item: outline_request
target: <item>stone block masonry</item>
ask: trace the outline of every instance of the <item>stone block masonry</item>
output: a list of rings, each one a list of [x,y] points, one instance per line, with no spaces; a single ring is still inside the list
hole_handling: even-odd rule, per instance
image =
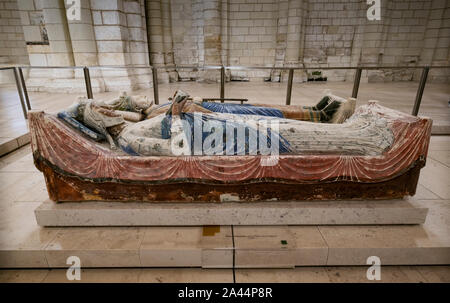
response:
[[[24,37],[24,30],[21,23],[21,16],[19,13],[16,0],[0,0],[0,65],[23,64],[29,64],[29,60]]]
[[[60,65],[112,66],[127,65],[126,69],[93,70],[91,74],[95,91],[128,90],[151,86],[151,71],[144,69],[132,69],[133,66],[157,66],[163,68],[158,74],[159,82],[196,81],[218,82],[220,74],[216,71],[199,71],[176,68],[172,65],[233,65],[274,67],[272,70],[232,71],[227,74],[227,80],[272,81],[287,81],[287,74],[276,67],[380,66],[449,65],[450,33],[450,0],[381,0],[381,20],[369,21],[367,17],[368,4],[361,0],[142,0],[81,0],[81,20],[68,20],[65,13],[68,6],[63,0],[0,0],[0,61],[43,66]],[[68,90],[81,80],[81,72],[71,72],[36,70],[29,74],[36,88],[46,90],[50,79],[58,79],[60,89]],[[361,81],[377,82],[392,81],[418,81],[421,71],[416,69],[393,69],[363,71]],[[354,74],[352,70],[324,70],[323,74],[330,81],[352,81]],[[450,69],[435,70],[429,72],[429,81],[450,83]],[[307,73],[298,70],[293,77],[295,82],[307,81]]]

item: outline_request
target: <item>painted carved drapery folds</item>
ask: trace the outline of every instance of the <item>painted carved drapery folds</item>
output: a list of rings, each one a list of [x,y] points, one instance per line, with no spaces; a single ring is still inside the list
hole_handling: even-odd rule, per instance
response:
[[[279,155],[277,164],[272,166],[263,166],[261,159],[268,156],[170,156],[154,157],[130,156],[122,154],[83,136],[56,117],[42,112],[30,112],[29,117],[32,140],[32,149],[37,165],[41,167],[43,163],[62,176],[67,176],[88,182],[95,182],[99,188],[102,182],[153,184],[178,184],[182,182],[191,182],[203,184],[219,184],[223,186],[238,184],[275,183],[284,184],[316,184],[345,181],[357,184],[379,183],[391,180],[400,176],[413,168],[424,164],[427,154],[432,123],[430,119],[415,117],[383,107],[374,103],[357,108],[355,115],[369,113],[385,120],[394,137],[394,141],[390,148],[378,156],[318,154],[298,155]],[[374,198],[386,198],[385,194]],[[103,199],[98,197],[92,200]],[[63,197],[56,200],[65,200]]]

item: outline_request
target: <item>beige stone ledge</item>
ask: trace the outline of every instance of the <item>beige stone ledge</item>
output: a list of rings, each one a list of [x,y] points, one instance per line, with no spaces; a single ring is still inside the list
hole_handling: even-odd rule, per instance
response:
[[[45,201],[35,210],[37,223],[42,226],[181,226],[218,225],[323,225],[394,224],[421,224],[425,222],[428,209],[418,204],[414,198],[402,200],[359,201],[315,201],[287,202],[283,201],[242,203],[231,202],[217,203],[150,203],[128,202],[124,203],[112,202],[73,202],[55,203],[49,200]]]

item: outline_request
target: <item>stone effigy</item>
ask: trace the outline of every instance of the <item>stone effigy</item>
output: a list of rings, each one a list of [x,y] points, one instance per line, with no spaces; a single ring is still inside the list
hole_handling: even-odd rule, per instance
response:
[[[134,123],[124,121],[123,116],[114,112],[114,105],[104,107],[92,101],[79,103],[90,107],[96,112],[92,121],[81,115],[77,117],[83,122],[77,127],[57,117],[40,112],[30,112],[29,116],[33,153],[36,166],[44,173],[50,198],[55,201],[111,200],[116,201],[250,201],[281,200],[344,199],[392,199],[415,194],[420,169],[425,163],[431,128],[431,120],[412,116],[383,107],[373,102],[359,108],[347,119],[354,110],[354,100],[341,100],[326,122],[334,121],[339,123],[322,123],[299,121],[278,116],[281,108],[256,106],[252,115],[250,107],[234,108],[206,106],[207,111],[195,112],[196,103],[187,111],[188,95],[178,91],[163,113],[152,117],[152,107],[124,109],[141,113],[147,111],[147,119]],[[94,140],[101,140],[100,136],[94,138],[94,133],[109,137],[110,147]],[[286,109],[291,115],[304,116],[305,108],[299,113]],[[327,98],[326,105],[335,104],[333,98]],[[78,130],[82,127],[87,127],[83,134]],[[318,111],[317,106],[306,110]],[[239,129],[244,130],[239,138]]]
[[[292,120],[321,122],[341,123],[354,112],[355,104],[355,99],[346,100],[330,94],[326,95],[316,106],[310,107],[305,106],[290,108],[289,106],[245,105],[192,101],[187,93],[178,90],[172,98],[177,101],[152,108],[152,103],[144,96],[128,96],[124,92],[116,99],[108,101],[89,100],[82,97],[65,111],[58,113],[59,117],[82,132],[96,140],[100,140],[106,138],[112,150],[116,148],[115,141],[119,143],[122,150],[132,155],[173,155],[174,145],[192,140],[182,136],[188,132],[190,138],[195,129],[202,129],[209,123],[219,124],[224,134],[220,136],[226,137],[226,124],[252,132],[257,136],[261,134],[262,122],[278,123],[281,129],[276,131],[272,128],[272,133],[285,141],[282,145],[282,152],[298,153],[304,150],[297,141],[298,132],[306,133],[309,126]],[[195,155],[215,154],[203,148],[203,140],[208,134],[202,132],[200,145],[202,150]],[[249,151],[247,146],[247,154],[262,154],[256,146]],[[172,115],[172,106],[178,106],[181,114]],[[271,119],[268,117],[284,118],[294,116],[298,119]],[[176,127],[180,122],[189,122],[183,127]],[[227,155],[240,154],[246,154],[237,150]],[[184,151],[183,154],[193,153],[192,147],[190,152]],[[245,138],[243,142],[248,143],[249,138]],[[140,122],[135,125],[127,122]],[[197,115],[191,113],[201,113],[201,117]],[[175,142],[175,138],[180,138],[179,142]],[[238,142],[233,142],[234,149]],[[191,144],[184,144],[185,148]],[[263,136],[268,136],[266,131]]]
[[[303,121],[320,122],[341,123],[354,112],[356,103],[353,98],[345,99],[334,95],[327,91],[323,98],[314,106],[284,105],[265,104],[261,103],[247,104],[243,105],[239,104],[204,102],[200,97],[189,98],[183,108],[183,112],[197,112],[208,113],[215,112],[241,114],[259,115],[272,116]],[[150,107],[147,111],[148,112],[147,119],[152,118],[161,114],[166,113],[167,109],[171,106],[170,102]],[[340,108],[339,115],[334,113]]]

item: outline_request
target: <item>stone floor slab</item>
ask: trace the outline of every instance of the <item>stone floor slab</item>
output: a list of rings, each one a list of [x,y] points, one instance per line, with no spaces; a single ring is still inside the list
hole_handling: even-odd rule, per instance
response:
[[[448,181],[450,174],[450,167],[447,166],[429,157],[428,156],[426,165],[421,171],[419,179],[419,183],[425,186],[429,190],[438,195],[440,199],[450,199],[450,186]]]
[[[163,269],[157,269],[143,268],[138,279],[140,283],[233,283],[233,273],[231,269],[208,269],[194,268],[172,269],[167,268]]]
[[[433,234],[433,232],[421,226],[369,226],[365,227],[345,226],[336,226],[332,227],[322,226],[318,226],[329,248],[327,265],[366,265],[369,257],[374,256],[380,258],[382,265],[408,265],[431,264],[450,264],[450,238],[446,239]]]
[[[37,283],[41,282],[45,279],[49,272],[49,270],[45,269],[40,270],[38,269],[31,269],[33,270],[28,269],[20,270],[15,269],[11,270],[0,270],[0,283]]]
[[[68,280],[66,275],[67,271],[66,269],[51,269],[46,276],[42,282],[47,283],[136,283],[139,281],[139,277],[141,273],[141,269],[137,268],[103,268],[99,269],[81,269],[80,274],[80,280]]]
[[[61,267],[68,267],[67,260],[70,256],[75,256],[80,259],[82,267],[141,267],[139,251],[144,233],[140,228],[128,228],[124,227],[122,228],[69,228],[61,229],[56,236],[45,249],[46,258],[50,267],[54,268]]]
[[[329,282],[340,283],[352,283],[356,282],[363,283],[430,283],[450,283],[450,266],[382,266],[380,270],[380,280],[368,280],[366,274],[369,266],[351,266],[349,267],[297,267],[293,269],[235,269],[236,282],[241,283],[325,283]],[[0,269],[0,282],[5,283],[37,283],[41,282],[64,283],[126,283],[130,282],[153,283],[213,283],[218,282],[229,283],[233,282],[233,271],[229,269],[174,268],[126,268],[90,269],[81,269],[80,281],[69,281],[66,276],[67,269],[27,269],[23,270],[11,269]]]
[[[450,283],[450,266],[415,266],[415,267],[426,280],[427,282],[434,283]]]
[[[237,269],[235,274],[236,276],[236,283],[327,283],[331,281],[324,267],[298,267],[291,269]]]
[[[421,273],[413,266],[384,266],[380,267],[380,273],[379,280],[369,280],[367,276],[368,266],[361,266],[357,267],[326,267],[325,270],[330,278],[330,282],[337,283],[347,283],[351,282],[362,283],[423,283],[427,281]]]
[[[233,250],[232,235],[230,226],[218,226],[213,228],[209,227],[149,227],[145,228],[145,233],[140,250],[140,259],[142,267],[194,267],[217,268],[232,268]],[[209,233],[208,229],[213,230]]]
[[[7,207],[0,207],[0,267],[4,268],[13,267],[49,267],[45,256],[45,248],[55,237],[60,228],[42,228],[37,226],[32,211],[33,203],[19,204]]]
[[[291,268],[295,267],[295,255],[296,245],[293,234],[290,231],[288,226],[234,226],[235,260],[235,268],[265,268],[269,267],[282,268]]]

